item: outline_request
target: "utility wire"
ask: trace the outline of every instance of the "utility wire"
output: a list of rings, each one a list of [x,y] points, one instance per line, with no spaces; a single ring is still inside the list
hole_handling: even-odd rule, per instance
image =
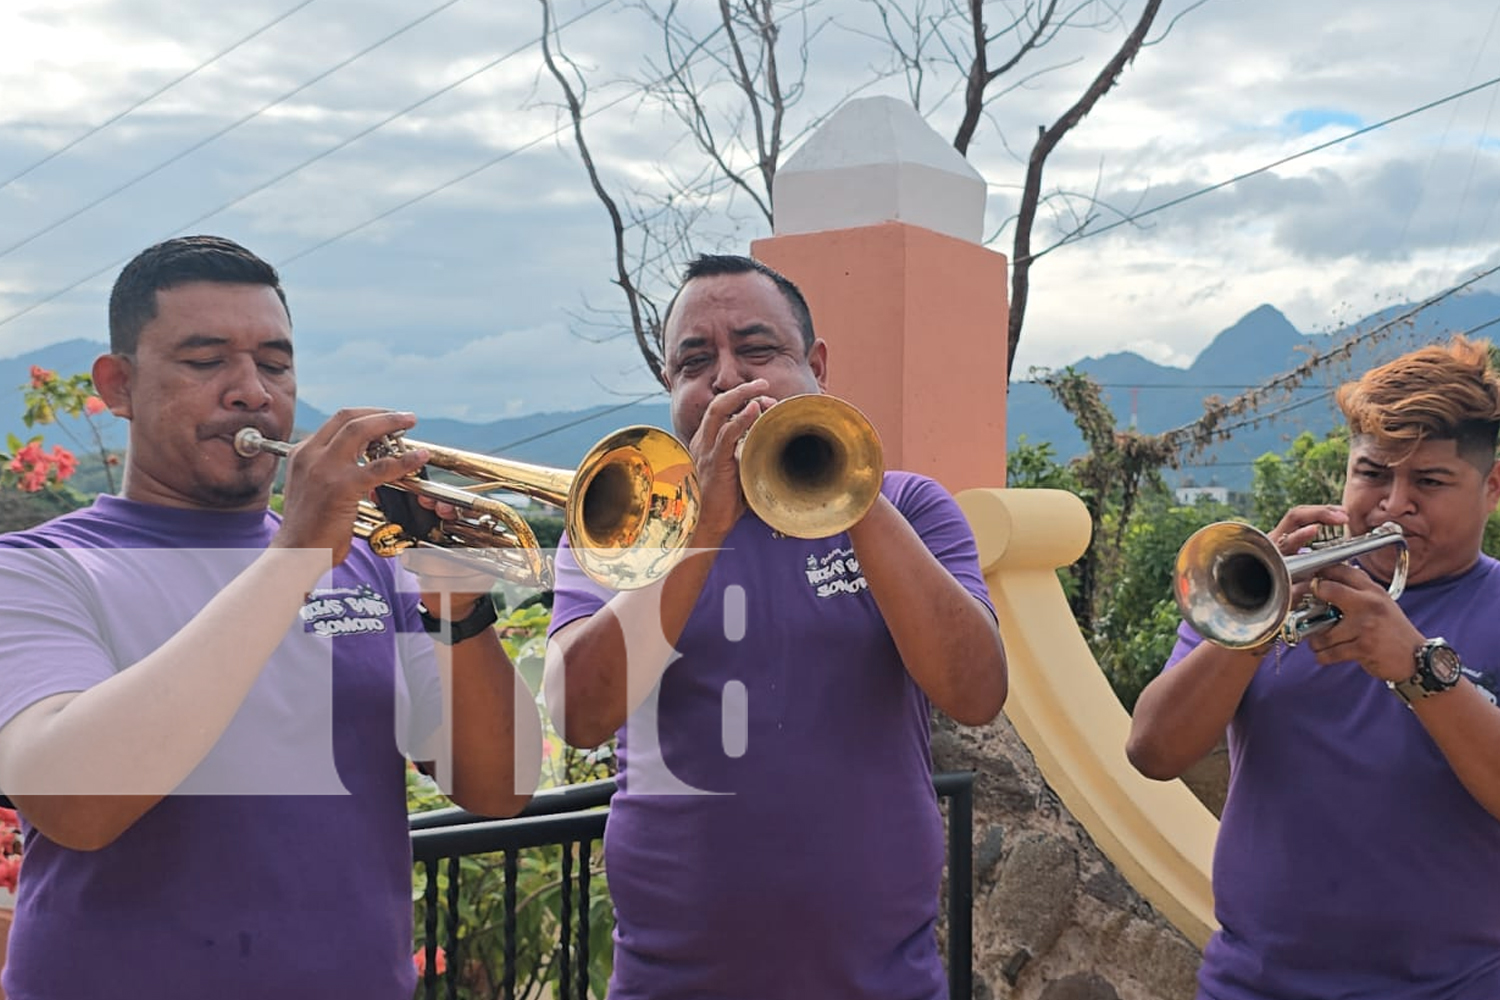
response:
[[[1293,402],[1263,414],[1257,414],[1235,423],[1215,428],[1214,436],[1222,436],[1236,430],[1255,425],[1279,415],[1332,396],[1337,389],[1324,389],[1315,396]],[[1377,332],[1391,327],[1415,314],[1414,310],[1368,333],[1347,341],[1336,350],[1340,350],[1372,336]],[[1457,333],[1462,336],[1470,336],[1493,325],[1500,324],[1500,317],[1495,317]],[[1418,308],[1423,308],[1440,300],[1436,297]],[[1444,298],[1453,293],[1456,288],[1442,294]],[[1481,275],[1471,279],[1468,283],[1478,280]],[[1166,432],[1172,434],[1183,429]],[[1489,273],[1500,269],[1495,267]]]
[[[69,142],[0,182],[0,191],[74,148],[94,135],[114,124],[179,84],[185,81],[292,16],[317,0],[303,0],[301,2],[186,72],[170,81],[111,117],[89,129]]]
[[[664,394],[660,391],[652,391],[622,403],[575,419],[499,446],[492,450],[490,454],[498,454],[535,441],[631,407]]]
[[[1500,83],[1500,76],[1486,81],[1293,154],[1281,158],[1273,162],[1162,203],[1145,210],[1125,216],[1104,226],[1062,239],[1024,259],[1034,261],[1060,247],[1091,238],[1239,182],[1299,159],[1493,86]]]
[[[69,222],[200,149],[316,84],[452,6],[461,0],[447,0],[441,4],[294,88],[146,170],[75,210],[34,232],[17,242],[0,250],[1,259]]]
[[[175,228],[167,236],[184,231],[232,207],[396,120],[538,43],[538,39],[522,45],[370,127],[313,156],[250,190]],[[503,154],[466,173],[338,234],[277,263],[283,266],[383,219],[396,212],[458,183],[505,159],[537,144],[538,139]],[[118,258],[0,319],[3,326],[121,266],[132,257],[128,255]],[[585,10],[559,25],[559,29],[570,26],[608,6],[610,0],[602,0],[594,6]],[[590,111],[586,117],[620,103],[623,97]],[[553,139],[564,130],[559,128],[540,138]]]
[[[180,226],[176,231],[181,232],[231,208],[319,161],[349,146],[391,123],[414,112],[418,109],[520,54],[535,45],[538,41],[528,41],[501,55],[388,116],[224,203]],[[559,26],[559,30],[572,25],[608,5],[613,0],[601,0],[595,6],[583,11]]]

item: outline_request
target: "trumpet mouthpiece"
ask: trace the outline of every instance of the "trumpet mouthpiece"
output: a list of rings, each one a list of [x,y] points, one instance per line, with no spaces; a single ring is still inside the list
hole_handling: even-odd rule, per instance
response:
[[[245,427],[236,433],[233,442],[234,449],[241,457],[252,458],[266,451],[275,454],[283,453],[270,446],[278,443],[266,438],[256,427]]]

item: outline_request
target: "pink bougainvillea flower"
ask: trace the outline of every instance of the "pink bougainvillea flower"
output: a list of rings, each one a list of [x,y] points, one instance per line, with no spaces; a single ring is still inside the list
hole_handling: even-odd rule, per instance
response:
[[[31,383],[31,387],[35,389],[42,389],[56,378],[55,372],[48,370],[36,365],[32,365],[30,369]]]
[[[12,892],[16,890],[18,882],[21,859],[17,857],[0,858],[0,888]]]
[[[424,946],[413,955],[413,961],[420,977],[426,975],[426,950]],[[442,975],[447,971],[445,951],[439,946],[435,952],[435,974]]]
[[[25,472],[39,464],[46,465],[47,457],[43,451],[39,442],[34,441],[25,445],[16,452],[8,466],[11,471],[19,473]]]
[[[105,402],[98,395],[92,395],[86,398],[83,406],[85,413],[91,416],[100,414],[107,409]]]
[[[56,478],[60,482],[72,476],[77,467],[77,460],[73,453],[59,445],[54,445],[50,459],[56,467]]]

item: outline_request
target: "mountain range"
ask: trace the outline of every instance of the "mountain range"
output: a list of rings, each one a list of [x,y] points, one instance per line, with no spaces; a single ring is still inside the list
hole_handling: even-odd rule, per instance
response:
[[[1274,307],[1263,304],[1215,336],[1187,368],[1163,366],[1128,351],[1081,359],[1070,366],[1099,382],[1119,426],[1154,433],[1187,424],[1202,416],[1207,398],[1229,399],[1371,331],[1385,331],[1366,338],[1282,398],[1271,399],[1254,412],[1223,421],[1231,435],[1167,474],[1170,483],[1248,488],[1253,459],[1269,451],[1281,452],[1304,429],[1322,435],[1339,421],[1331,394],[1338,383],[1419,343],[1441,342],[1454,332],[1480,330],[1500,317],[1500,294],[1476,290],[1444,299],[1403,320],[1414,306],[1399,304],[1325,333],[1301,333]],[[636,423],[670,428],[668,404],[664,401],[601,406],[579,411],[542,413],[478,423],[436,418],[422,419],[417,437],[451,447],[561,468],[574,468],[593,443],[615,429]],[[1071,418],[1040,382],[1017,380],[1009,387],[1007,444],[1048,442],[1063,461],[1082,454],[1086,448]],[[14,405],[0,415],[0,428],[24,439],[34,433],[21,425],[19,388],[29,383],[32,364],[66,375],[87,370],[104,345],[91,340],[70,340],[0,362],[0,386],[18,387]],[[317,427],[328,415],[300,400],[296,420],[300,432]],[[107,417],[101,422],[107,446],[124,447],[124,424]],[[79,441],[88,441],[87,429],[74,422],[64,425]],[[49,442],[68,444],[67,434],[48,433]]]

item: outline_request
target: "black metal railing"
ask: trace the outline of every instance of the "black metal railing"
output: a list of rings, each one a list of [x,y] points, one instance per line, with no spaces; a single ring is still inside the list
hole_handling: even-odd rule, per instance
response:
[[[520,851],[560,847],[556,921],[555,972],[549,975],[556,1000],[587,1000],[590,991],[591,935],[590,908],[594,843],[602,838],[615,781],[605,780],[540,791],[516,818],[490,820],[453,807],[410,816],[412,850],[423,879],[419,954],[424,969],[422,997],[437,1000],[440,986],[449,1000],[457,999],[464,958],[458,936],[464,857],[499,855],[502,875],[501,977],[493,995],[515,1000],[518,947],[517,911]],[[944,772],[933,777],[938,800],[947,802],[947,957],[951,1000],[972,1000],[973,815],[973,772]],[[447,957],[445,970],[438,972],[439,948]]]

